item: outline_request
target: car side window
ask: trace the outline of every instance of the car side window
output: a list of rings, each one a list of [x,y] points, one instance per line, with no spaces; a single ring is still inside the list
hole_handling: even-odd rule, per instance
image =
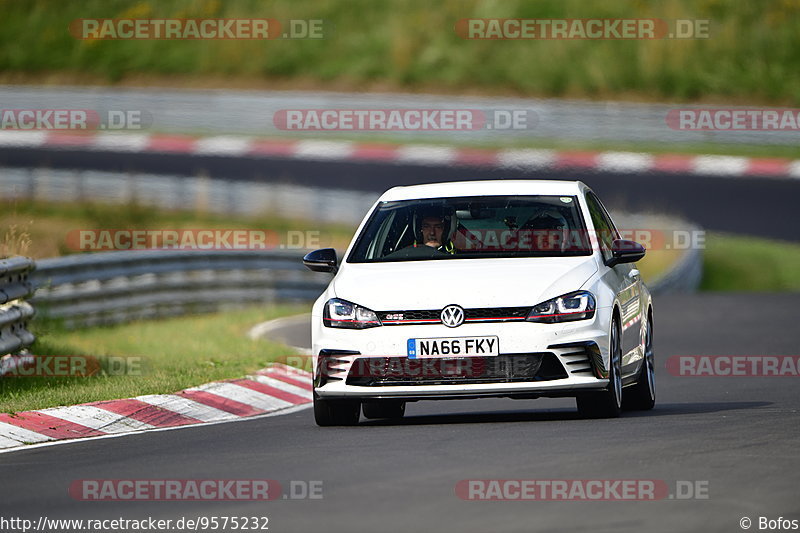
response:
[[[598,243],[605,261],[611,258],[611,244],[618,236],[616,229],[601,202],[592,192],[586,194],[586,199],[592,221],[595,228]]]

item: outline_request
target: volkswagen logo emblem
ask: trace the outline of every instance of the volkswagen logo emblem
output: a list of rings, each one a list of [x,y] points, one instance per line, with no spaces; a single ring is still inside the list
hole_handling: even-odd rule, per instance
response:
[[[440,319],[445,326],[452,328],[460,326],[464,321],[464,309],[457,305],[447,305],[442,311],[440,315]]]

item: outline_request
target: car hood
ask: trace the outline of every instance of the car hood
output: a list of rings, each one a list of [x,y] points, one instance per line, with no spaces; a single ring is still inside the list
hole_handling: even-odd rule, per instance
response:
[[[351,301],[376,311],[427,309],[438,309],[450,304],[456,304],[468,308],[532,306],[547,299],[579,289],[598,269],[594,256],[542,258],[467,259],[361,264],[345,263],[334,280],[333,289],[336,297]]]

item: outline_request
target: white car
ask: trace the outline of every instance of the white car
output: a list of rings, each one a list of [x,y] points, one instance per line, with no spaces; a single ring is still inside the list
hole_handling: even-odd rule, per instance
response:
[[[651,409],[655,402],[652,298],[634,263],[646,255],[643,246],[621,238],[602,203],[584,183],[572,181],[501,180],[442,183],[393,188],[382,195],[362,222],[340,265],[332,248],[307,253],[303,263],[312,270],[336,273],[326,290],[312,307],[315,420],[320,426],[357,424],[362,410],[365,418],[398,418],[404,415],[406,402],[432,399],[576,397],[579,412],[586,417],[618,417],[622,409]]]

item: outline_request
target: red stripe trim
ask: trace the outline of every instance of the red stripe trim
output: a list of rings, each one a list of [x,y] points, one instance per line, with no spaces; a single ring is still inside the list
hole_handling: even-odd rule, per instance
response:
[[[312,384],[308,381],[302,381],[294,379],[291,376],[284,373],[272,371],[268,371],[260,374],[271,378],[276,379],[288,384],[296,386],[303,389],[311,391],[313,389]]]
[[[773,175],[777,176],[786,175],[789,173],[790,165],[790,161],[786,159],[774,158],[761,158],[757,159],[750,159],[745,174],[762,175]]]
[[[408,319],[410,320],[384,320],[383,323],[386,324],[390,324],[397,323],[395,324],[406,323],[424,322],[428,323],[430,322],[437,323],[441,321],[438,319],[424,319],[414,320]]]
[[[0,421],[56,439],[62,439],[105,435],[106,433],[91,428],[42,413],[33,411],[35,412],[21,412],[13,415],[5,414],[0,414]]]
[[[568,151],[557,153],[555,167],[560,168],[592,168],[597,167],[599,152],[589,152]]]
[[[543,315],[534,315],[535,317],[536,318],[551,317],[566,316],[574,314],[581,314],[596,311],[593,309],[591,310],[577,311],[571,312],[559,313]]]
[[[300,404],[309,403],[311,400],[282,390],[268,385],[251,380],[242,379],[230,381],[230,383],[238,385],[285,401],[294,404]]]
[[[124,399],[105,402],[99,402],[92,404],[93,406],[143,422],[158,427],[166,427],[200,423],[203,421],[180,414],[161,407],[156,406],[134,399]]]
[[[519,320],[521,321],[526,319],[526,317],[479,317],[477,318],[466,318],[465,321],[481,321],[510,320]],[[442,322],[438,319],[423,319],[419,320],[404,320],[384,321],[383,324],[402,324],[423,322],[426,323],[437,323]]]
[[[196,143],[205,138],[180,135],[152,135],[147,144],[140,152],[165,152],[190,153],[194,150]],[[99,136],[105,136],[102,132],[89,132],[67,131],[48,131],[43,144],[54,146],[76,146],[87,147],[93,145]],[[354,144],[354,151],[345,159],[356,160],[394,160],[403,145],[368,143]],[[702,156],[675,154],[655,154],[653,158],[653,170],[664,172],[687,172],[694,173],[694,160]],[[554,166],[562,168],[597,168],[599,157],[605,152],[564,151],[555,153]],[[251,141],[247,153],[254,155],[294,156],[298,141],[289,141],[265,139]],[[472,166],[492,166],[498,164],[498,151],[467,148],[454,149],[453,163]],[[746,175],[763,175],[788,176],[792,161],[766,158],[748,158]]]
[[[688,156],[669,154],[663,155],[656,155],[654,159],[652,169],[664,172],[688,172],[692,170],[694,161],[697,156]]]
[[[497,152],[493,150],[471,149],[461,149],[456,152],[456,155],[453,161],[458,164],[462,164],[472,166],[491,166],[498,163],[497,156]]]
[[[485,318],[466,318],[465,321],[484,321],[505,320],[517,320],[522,321],[526,320],[526,317],[487,317]]]
[[[380,321],[364,321],[352,319],[335,319],[322,317],[324,318],[322,319],[331,322],[343,322],[354,323],[375,324],[380,324]]]
[[[59,146],[88,146],[94,143],[96,136],[95,134],[62,132],[48,132],[46,138],[45,144]]]
[[[268,155],[291,156],[296,152],[297,141],[257,140],[251,142],[248,153],[256,155]]]
[[[378,144],[373,144],[365,143],[365,144],[356,144],[350,158],[356,159],[373,160],[392,160],[397,157],[398,145]]]
[[[253,406],[214,394],[204,391],[183,391],[177,394],[194,401],[235,415],[244,417],[259,414],[266,412]]]
[[[145,150],[161,152],[169,152],[188,153],[194,150],[195,144],[198,139],[193,137],[182,136],[152,135]]]

